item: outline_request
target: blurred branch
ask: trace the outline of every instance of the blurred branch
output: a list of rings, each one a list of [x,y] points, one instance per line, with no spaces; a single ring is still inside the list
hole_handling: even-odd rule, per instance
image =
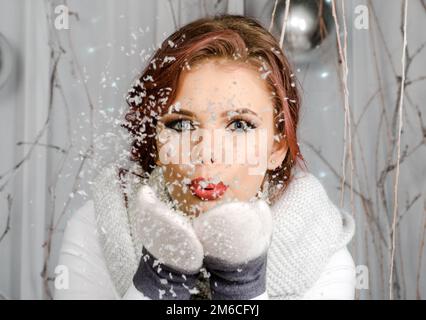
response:
[[[10,226],[12,209],[12,205],[13,199],[11,194],[8,194],[7,197],[7,213],[8,211],[5,228],[0,237],[0,243],[1,243],[9,231],[10,230]]]
[[[401,63],[402,74],[401,79],[401,87],[400,91],[398,112],[399,114],[398,132],[397,147],[397,158],[395,178],[394,189],[394,200],[393,215],[391,239],[392,239],[391,244],[390,272],[389,281],[389,297],[391,301],[393,298],[393,276],[394,268],[395,250],[396,232],[396,228],[398,204],[398,195],[399,175],[400,171],[401,149],[401,137],[403,122],[402,115],[403,117],[403,106],[404,92],[406,73],[406,68],[407,36],[407,20],[408,4],[408,0],[404,0],[403,19],[402,18],[403,24],[402,30],[403,34],[403,45]]]
[[[278,0],[275,0],[275,1],[272,13],[271,20],[271,21],[268,29],[270,33],[272,30],[275,18],[276,10],[278,2]]]
[[[58,146],[50,144],[39,143],[27,142],[26,142],[21,141],[16,143],[17,146],[26,145],[34,145],[48,148],[56,150],[62,153],[65,153],[69,150],[66,150]]]
[[[337,40],[338,51],[341,63],[340,65],[341,71],[341,81],[343,86],[344,94],[344,146],[342,164],[341,196],[341,201],[340,206],[343,206],[345,185],[346,175],[346,157],[348,152],[350,164],[350,188],[351,210],[354,215],[353,189],[352,191],[353,183],[353,173],[354,169],[352,144],[351,119],[349,105],[349,93],[347,81],[348,77],[347,50],[347,32],[344,1],[341,1],[342,16],[344,35],[343,47],[340,38],[340,28],[337,16],[335,0],[332,0],[332,15],[334,20]]]
[[[401,214],[398,217],[396,225],[399,226],[399,225],[402,221],[402,220],[410,210],[411,208],[417,201],[421,196],[420,192],[419,194],[416,195],[411,201],[407,201],[405,209],[405,211]]]
[[[283,48],[284,39],[285,35],[286,28],[289,12],[290,4],[291,0],[286,0],[285,3],[285,10],[283,18],[281,33],[280,38],[280,43],[279,41],[280,48]]]
[[[418,263],[417,267],[416,286],[416,298],[421,301],[420,286],[420,281],[422,264],[423,256],[425,250],[426,230],[426,198],[424,201],[423,210],[423,214],[424,222],[423,227],[420,234],[421,236],[421,241],[419,246]]]
[[[28,151],[21,160],[10,169],[1,175],[0,176],[0,181],[8,176],[8,178],[4,184],[0,185],[0,192],[4,191],[3,190],[10,181],[11,177],[15,176],[23,164],[30,159],[35,147],[43,136],[50,122],[53,105],[52,103],[53,97],[53,89],[55,81],[55,76],[57,69],[58,62],[62,52],[55,52],[51,49],[51,56],[53,60],[53,64],[50,79],[49,107],[46,119],[43,126],[37,135],[29,150]]]

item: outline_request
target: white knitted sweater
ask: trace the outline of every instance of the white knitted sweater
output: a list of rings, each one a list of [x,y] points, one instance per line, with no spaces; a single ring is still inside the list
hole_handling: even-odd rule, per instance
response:
[[[354,233],[354,220],[350,215],[339,210],[330,200],[321,184],[311,173],[298,171],[283,195],[271,208],[273,217],[273,234],[267,262],[267,292],[270,299],[295,299],[307,297],[314,287],[325,281],[330,281],[333,272],[348,266],[352,268],[341,281],[347,282],[347,287],[354,289],[354,278],[353,261],[346,248]],[[94,215],[96,222],[96,231],[102,252],[93,254],[102,254],[112,282],[118,295],[122,297],[131,285],[142,251],[142,243],[136,231],[136,218],[137,214],[135,196],[142,182],[137,175],[125,174],[124,183],[118,178],[118,168],[112,164],[99,173],[92,186]],[[153,174],[148,182],[158,192],[160,199],[164,199],[163,184],[157,182],[162,178]],[[125,205],[123,190],[128,199],[128,209]],[[346,256],[339,265],[337,256]],[[137,165],[130,171],[141,173]],[[334,292],[333,297],[339,298],[339,293]]]

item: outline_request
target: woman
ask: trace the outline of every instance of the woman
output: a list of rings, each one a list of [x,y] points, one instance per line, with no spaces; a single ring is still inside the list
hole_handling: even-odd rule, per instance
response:
[[[165,40],[130,91],[127,100],[130,108],[123,126],[129,130],[134,138],[131,152],[133,165],[126,169],[109,166],[94,181],[92,191],[94,197],[73,215],[66,228],[59,261],[69,272],[69,288],[55,290],[55,298],[75,299],[353,299],[355,288],[355,270],[353,260],[346,247],[354,232],[353,218],[335,208],[319,181],[305,169],[296,136],[300,100],[291,67],[274,37],[253,19],[240,16],[224,15],[219,17],[201,19],[184,26]]]

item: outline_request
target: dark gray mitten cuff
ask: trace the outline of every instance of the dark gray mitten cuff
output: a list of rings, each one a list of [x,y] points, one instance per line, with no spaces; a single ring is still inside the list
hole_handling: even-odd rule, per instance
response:
[[[206,268],[210,274],[210,285],[212,297],[213,300],[249,300],[259,296],[266,292],[266,273],[267,255],[266,253],[246,263],[235,265],[231,265],[228,263],[212,257],[205,257],[204,261]]]
[[[189,274],[170,267],[160,262],[143,246],[142,255],[138,269],[134,276],[133,281],[134,285],[138,291],[142,292],[143,295],[154,300],[160,299],[171,300],[189,300],[191,295],[194,291],[198,275],[198,273]]]
[[[272,217],[269,206],[264,200],[258,200],[253,202],[233,202],[223,203],[203,213],[194,220],[194,229],[203,246],[204,252],[204,264],[210,275],[210,287],[212,294],[212,299],[253,299],[266,296],[266,268],[267,254],[272,235]]]

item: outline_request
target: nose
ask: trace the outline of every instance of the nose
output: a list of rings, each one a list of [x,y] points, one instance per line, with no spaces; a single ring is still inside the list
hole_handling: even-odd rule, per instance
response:
[[[204,164],[202,165],[209,163],[213,164],[214,162],[213,156],[212,158],[211,156],[209,161],[209,159],[205,160],[203,157],[201,160],[201,164]]]
[[[202,165],[206,165],[213,164],[217,161],[215,161],[214,148],[214,140],[213,136],[211,132],[206,130],[207,131],[204,131],[200,138],[199,143],[199,148],[200,146],[199,153],[199,161]]]
[[[214,160],[213,149],[207,142],[207,145],[203,144],[203,143],[200,157],[200,161],[202,165],[214,164],[212,163],[216,162]]]

